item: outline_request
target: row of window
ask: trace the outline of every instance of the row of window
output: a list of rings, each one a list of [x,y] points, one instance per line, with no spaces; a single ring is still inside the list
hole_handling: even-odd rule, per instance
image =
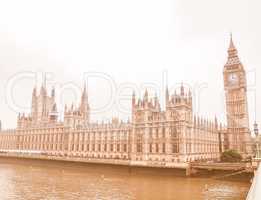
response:
[[[45,142],[49,142],[54,141],[52,140],[59,141],[57,140],[61,141],[63,136],[61,135],[63,134],[57,134],[53,135],[34,135],[22,136],[18,136],[18,141],[21,142],[41,142],[41,141]]]
[[[71,147],[71,151],[82,151],[105,152],[127,152],[127,144],[119,145],[121,144],[96,144],[98,145],[92,144],[88,144],[85,146],[84,144],[80,144],[76,145],[77,144],[72,144]],[[31,149],[38,150],[62,150],[62,144],[37,144],[23,144],[25,145],[20,145],[19,148],[21,150]],[[11,145],[2,145],[8,148]]]
[[[120,144],[88,144],[85,146],[84,144],[80,144],[76,145],[77,144],[72,144],[71,149],[71,150],[76,151],[93,151],[102,152],[100,151],[107,152],[127,152],[127,144],[120,145]],[[115,148],[117,149],[114,149]]]
[[[121,136],[120,134],[116,135],[117,134],[111,134],[109,138],[108,135],[104,134],[103,136],[100,132],[100,134],[91,134],[85,133],[87,134],[74,134],[73,133],[72,138],[80,138],[81,140],[85,140],[86,137],[89,141],[91,139],[95,139],[99,140],[103,138],[104,139],[110,138],[112,140],[119,139],[117,140],[124,139],[128,139],[128,135],[126,132],[125,134]]]
[[[149,146],[149,151],[150,153],[154,153],[154,152],[157,153],[166,153],[166,144],[164,143],[162,143],[162,145],[157,144],[159,143],[153,144],[150,143]],[[172,153],[179,153],[179,145],[177,143],[173,143],[175,144],[172,144]],[[138,153],[142,153],[143,151],[143,144],[141,143],[137,143],[136,145],[136,149]],[[160,147],[161,145],[161,152],[160,150],[159,146]],[[153,152],[153,146],[154,148],[155,151]]]
[[[166,131],[165,127],[161,127],[163,128],[149,128],[149,137],[152,138],[153,138],[154,135],[157,138],[161,137],[164,138],[166,137]],[[178,137],[178,133],[176,127],[171,127],[170,129],[170,133],[169,133],[171,137],[176,138]],[[136,135],[143,135],[144,133],[144,129],[136,129]]]

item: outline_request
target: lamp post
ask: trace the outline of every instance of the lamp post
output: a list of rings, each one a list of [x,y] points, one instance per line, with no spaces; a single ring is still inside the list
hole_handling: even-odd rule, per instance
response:
[[[258,130],[258,125],[255,121],[254,126],[254,131],[256,138],[256,158],[260,158],[260,152],[259,145]]]

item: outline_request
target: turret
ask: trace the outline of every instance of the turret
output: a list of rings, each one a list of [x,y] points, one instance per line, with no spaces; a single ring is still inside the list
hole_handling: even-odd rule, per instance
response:
[[[189,121],[192,123],[192,98],[191,91],[186,92],[184,87],[182,83],[180,88],[178,92],[175,91],[174,96],[173,94],[167,103],[166,102],[166,107],[167,117],[170,119],[174,118],[172,117],[179,118],[180,120],[184,120]]]
[[[160,104],[156,93],[155,92],[154,103],[154,108],[158,111],[160,111]]]
[[[183,96],[184,96],[184,87],[182,82],[180,90],[180,95]]]
[[[146,109],[148,106],[149,101],[148,96],[148,92],[146,88],[143,99],[143,104]]]
[[[55,100],[55,89],[53,88],[50,96],[48,96],[46,86],[46,79],[44,76],[44,80],[40,89],[39,95],[37,92],[37,87],[34,87],[32,93],[31,110],[31,114],[25,120],[25,116],[18,116],[17,126],[20,127],[25,127],[25,123],[26,124],[28,124],[26,126],[32,126],[36,127],[43,126],[47,125],[50,119],[50,116],[53,111],[53,108],[56,107]]]
[[[53,87],[52,89],[51,96],[54,100],[55,98],[55,88]]]
[[[153,120],[158,120],[160,117],[161,111],[160,104],[156,93],[154,98],[149,98],[149,95],[147,89],[146,90],[142,100],[140,99],[139,98],[136,103],[136,100],[135,93],[133,93],[132,98],[132,120],[134,123],[137,122],[141,122],[146,123]]]
[[[75,128],[82,127],[86,127],[89,123],[89,116],[90,108],[88,102],[88,97],[86,87],[84,84],[83,93],[82,91],[81,101],[79,106],[75,106],[73,103],[68,111],[67,105],[65,105],[64,114],[64,121],[66,126],[74,127]]]
[[[21,116],[20,112],[17,119],[17,127],[18,129],[31,127],[32,125],[32,118],[29,116],[25,116],[24,112]]]
[[[133,91],[132,98],[132,109],[134,109],[136,101],[135,92],[136,91]]]
[[[215,129],[218,130],[218,121],[216,115],[215,118]]]
[[[33,123],[36,123],[37,121],[37,114],[38,110],[37,99],[37,89],[38,88],[34,87],[32,95],[32,99],[31,110],[31,114]]]
[[[85,83],[84,86],[84,87],[81,99],[80,108],[80,112],[83,118],[85,126],[86,125],[89,123],[89,115],[90,109],[88,101],[88,97]]]
[[[165,97],[165,102],[167,108],[169,101],[169,94],[168,85],[166,88]]]
[[[47,95],[46,82],[46,76],[44,76],[44,82],[43,80],[42,85],[40,91],[40,95],[42,96],[46,96]]]

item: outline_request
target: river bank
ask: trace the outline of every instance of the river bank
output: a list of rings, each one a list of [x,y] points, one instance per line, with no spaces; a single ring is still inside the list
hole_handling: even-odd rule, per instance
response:
[[[156,172],[162,174],[162,175],[167,174],[172,174],[183,177],[187,176],[187,172],[190,166],[186,163],[181,163],[174,167],[149,165],[139,165],[131,164],[128,160],[124,161],[120,160],[93,159],[87,159],[67,157],[63,157],[40,155],[13,154],[4,154],[0,153],[0,158],[2,158],[10,161],[12,160],[23,161],[30,160],[41,161],[44,163],[59,162],[70,165],[76,164],[86,166],[95,166],[95,168],[100,167],[104,167],[120,169],[126,170],[133,173],[142,171],[143,173]],[[224,170],[206,169],[202,170],[196,169],[197,173],[194,173],[189,176],[194,177],[202,177],[218,179],[223,179],[239,181],[244,181],[249,182],[253,177],[253,172],[245,172],[231,176],[226,176],[235,172],[232,170]]]

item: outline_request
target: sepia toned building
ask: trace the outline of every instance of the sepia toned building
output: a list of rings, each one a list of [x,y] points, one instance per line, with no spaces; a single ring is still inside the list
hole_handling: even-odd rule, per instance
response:
[[[246,73],[243,65],[238,57],[238,53],[231,36],[230,43],[228,51],[228,58],[223,70],[224,84],[226,102],[227,120],[226,149],[234,149],[244,155],[252,153],[252,145],[251,134],[249,126],[249,115],[248,111],[247,90],[247,86]]]
[[[65,105],[63,122],[58,122],[57,117],[57,106],[55,102],[55,91],[53,88],[49,97],[45,82],[41,88],[38,95],[36,87],[32,94],[32,102],[31,113],[27,116],[19,114],[17,122],[17,128],[13,130],[2,130],[0,134],[0,151],[4,152],[33,153],[51,156],[70,158],[93,159],[97,161],[114,160],[125,161],[131,165],[166,166],[173,166],[178,163],[185,163],[206,160],[218,160],[220,157],[220,153],[226,149],[233,148],[247,154],[251,153],[247,147],[250,136],[250,132],[248,128],[248,118],[246,88],[246,79],[243,67],[239,61],[232,39],[228,51],[228,61],[224,69],[224,76],[228,122],[227,127],[219,123],[215,116],[212,120],[203,118],[193,114],[192,96],[191,92],[182,85],[172,95],[166,87],[165,98],[165,107],[163,110],[157,97],[151,98],[146,90],[142,98],[138,98],[133,92],[132,99],[132,113],[131,120],[125,123],[114,117],[110,123],[94,123],[90,121],[90,109],[85,85],[82,94],[81,101],[78,107],[73,105],[69,107]],[[232,117],[236,119],[238,123],[231,122]],[[237,76],[236,81],[234,76]]]

